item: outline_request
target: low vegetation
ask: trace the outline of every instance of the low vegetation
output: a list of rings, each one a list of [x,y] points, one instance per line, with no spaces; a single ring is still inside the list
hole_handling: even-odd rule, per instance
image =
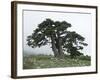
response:
[[[77,67],[86,66],[90,66],[91,64],[91,57],[89,56],[79,56],[75,58],[71,58],[69,55],[65,55],[63,59],[58,58],[54,57],[51,55],[27,55],[23,57],[23,69],[33,69],[48,68],[52,68],[67,67]]]

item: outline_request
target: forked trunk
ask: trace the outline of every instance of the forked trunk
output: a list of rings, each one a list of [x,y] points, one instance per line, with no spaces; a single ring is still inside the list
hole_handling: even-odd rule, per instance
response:
[[[53,53],[54,51],[54,56],[59,58],[63,58],[64,56],[64,55],[61,43],[62,43],[62,39],[58,36],[58,37],[55,41],[55,36],[53,35],[51,35],[52,47]]]

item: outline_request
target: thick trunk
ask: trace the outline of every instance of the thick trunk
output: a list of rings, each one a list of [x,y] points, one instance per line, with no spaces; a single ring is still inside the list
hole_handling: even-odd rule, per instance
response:
[[[58,32],[58,37],[57,38],[53,35],[51,35],[52,47],[53,53],[54,51],[54,56],[59,58],[63,58],[64,56],[63,49],[62,48],[62,44],[61,46],[62,42],[62,38],[61,40],[60,36]],[[56,39],[55,40],[55,38],[56,38]]]
[[[62,45],[62,40],[59,36],[58,41],[58,47],[59,57],[63,58],[64,56],[63,50],[62,47],[61,43]]]
[[[62,47],[62,41],[59,30],[57,33],[58,38],[57,41],[58,53],[59,51],[59,57],[63,58],[64,56],[64,55]]]
[[[54,51],[54,56],[57,57],[58,57],[58,51],[55,44],[55,38],[52,34],[51,36],[52,46],[53,53]]]

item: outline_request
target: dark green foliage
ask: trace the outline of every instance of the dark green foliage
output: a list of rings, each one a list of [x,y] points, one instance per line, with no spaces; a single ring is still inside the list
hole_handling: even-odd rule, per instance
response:
[[[68,32],[65,37],[67,37],[63,40],[65,40],[64,43],[64,47],[63,45],[64,50],[68,52],[68,54],[69,52],[72,58],[73,58],[77,56],[83,55],[84,54],[79,51],[80,50],[84,49],[82,48],[84,47],[80,45],[88,46],[87,45],[87,44],[82,41],[84,41],[84,37],[83,37],[77,33],[75,32]]]
[[[38,27],[33,31],[32,35],[29,35],[27,38],[27,44],[33,48],[38,47],[45,46],[43,45],[51,44],[51,47],[54,53],[55,58],[56,57],[63,58],[64,56],[64,51],[66,51],[71,54],[69,55],[73,58],[77,56],[83,55],[84,54],[79,51],[83,49],[83,46],[87,46],[86,42],[85,44],[84,41],[86,39],[79,34],[74,31],[68,31],[67,29],[71,27],[71,24],[65,21],[59,22],[61,21],[54,21],[50,19],[46,19],[46,20],[39,24],[38,23]]]

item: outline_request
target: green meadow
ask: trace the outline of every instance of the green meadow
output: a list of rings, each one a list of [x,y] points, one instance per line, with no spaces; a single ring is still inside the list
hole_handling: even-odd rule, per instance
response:
[[[69,55],[67,55],[62,59],[53,57],[52,55],[27,55],[23,57],[23,69],[34,69],[49,68],[53,68],[68,67],[77,67],[86,66],[90,66],[91,64],[91,57],[89,56],[83,56],[77,57],[72,59]]]

